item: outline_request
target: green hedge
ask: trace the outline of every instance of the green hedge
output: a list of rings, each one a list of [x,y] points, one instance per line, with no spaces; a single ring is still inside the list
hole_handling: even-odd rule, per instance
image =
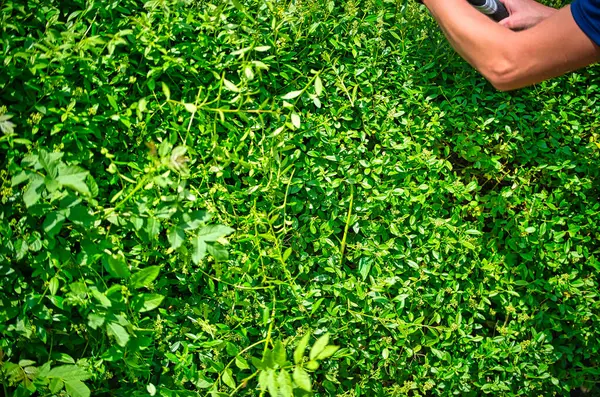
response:
[[[0,154],[2,194],[0,205],[0,377],[6,395],[213,395],[423,396],[430,395],[565,395],[576,389],[599,393],[600,365],[600,173],[599,68],[593,67],[514,93],[498,93],[453,52],[424,8],[398,0],[288,1],[113,0],[0,2]]]

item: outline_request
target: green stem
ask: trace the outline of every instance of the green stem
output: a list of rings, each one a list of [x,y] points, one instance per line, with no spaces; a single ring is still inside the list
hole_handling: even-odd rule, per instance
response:
[[[341,243],[341,245],[340,252],[341,250],[340,263],[339,262],[340,268],[343,262],[345,252],[347,236],[348,234],[351,219],[353,204],[354,194],[353,189],[353,185],[350,185],[350,201],[346,220],[343,237]]]

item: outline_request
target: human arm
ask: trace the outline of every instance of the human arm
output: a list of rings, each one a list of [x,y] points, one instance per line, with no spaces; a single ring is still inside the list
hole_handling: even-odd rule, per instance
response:
[[[428,7],[455,50],[497,88],[504,91],[520,88],[581,68],[600,60],[600,49],[579,27],[573,18],[569,6],[561,9],[531,28],[523,31],[515,32],[494,22],[474,9],[464,0],[424,0],[424,4]]]
[[[511,16],[500,21],[501,25],[513,30],[522,30],[530,28],[536,25],[543,20],[551,16],[558,11],[557,9],[543,5],[534,0],[501,0]]]

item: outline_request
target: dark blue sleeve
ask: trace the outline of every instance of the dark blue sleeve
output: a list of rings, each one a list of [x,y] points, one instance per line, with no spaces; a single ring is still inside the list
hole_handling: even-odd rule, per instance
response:
[[[575,0],[571,5],[571,12],[577,24],[588,37],[598,45],[600,45],[600,0]]]

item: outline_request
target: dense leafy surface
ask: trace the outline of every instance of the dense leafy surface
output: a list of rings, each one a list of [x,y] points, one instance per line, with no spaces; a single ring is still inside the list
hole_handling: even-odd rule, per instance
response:
[[[515,93],[498,93],[453,53],[425,9],[391,0],[210,2],[186,0],[114,1],[2,1],[0,49],[0,152],[2,195],[0,206],[0,356],[4,393],[16,395],[66,393],[70,395],[218,395],[301,394],[362,396],[443,395],[563,395],[580,386],[598,392],[600,335],[600,169],[599,70],[595,67]]]

